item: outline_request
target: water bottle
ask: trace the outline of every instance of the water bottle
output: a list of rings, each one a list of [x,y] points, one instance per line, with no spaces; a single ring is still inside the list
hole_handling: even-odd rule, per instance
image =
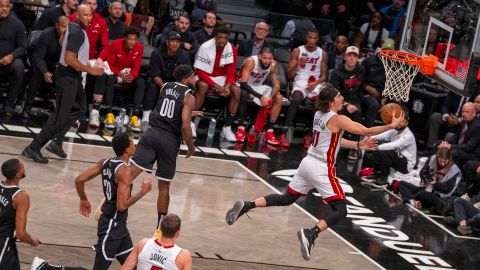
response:
[[[208,129],[207,133],[206,146],[211,146],[212,144],[215,132],[216,125],[217,123],[216,119],[212,118],[210,118]]]
[[[122,108],[120,111],[117,123],[117,126],[120,130],[123,129],[125,117],[126,115],[126,109]]]
[[[255,143],[256,141],[256,134],[254,126],[252,126],[249,130],[247,139],[247,143]]]

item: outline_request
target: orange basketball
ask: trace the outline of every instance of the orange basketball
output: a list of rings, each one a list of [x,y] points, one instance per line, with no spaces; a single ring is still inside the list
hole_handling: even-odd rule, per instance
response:
[[[395,103],[388,103],[382,107],[380,111],[382,120],[383,120],[385,124],[390,124],[392,121],[392,117],[395,112],[395,117],[399,117],[403,109],[402,108],[399,104]]]

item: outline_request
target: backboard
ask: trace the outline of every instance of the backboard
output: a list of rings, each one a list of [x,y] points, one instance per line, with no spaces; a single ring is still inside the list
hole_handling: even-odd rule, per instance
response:
[[[478,72],[478,68],[480,61],[479,19],[480,13],[480,0],[410,0],[405,20],[405,25],[400,46],[400,50],[421,56],[434,55],[438,57],[439,61],[434,75],[430,77],[449,89],[461,95],[473,95],[476,87]]]

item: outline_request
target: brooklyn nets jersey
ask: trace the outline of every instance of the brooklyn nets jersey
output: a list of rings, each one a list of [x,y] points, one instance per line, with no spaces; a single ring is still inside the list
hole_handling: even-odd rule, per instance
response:
[[[183,104],[185,95],[193,91],[187,86],[180,83],[174,82],[168,82],[164,84],[164,85],[160,93],[156,108],[154,110],[150,115],[150,120],[149,122],[151,126],[170,132],[181,138],[181,129],[182,119],[181,117],[183,108]]]
[[[126,221],[128,214],[128,210],[123,211],[119,211],[116,206],[117,196],[117,191],[118,185],[115,179],[115,174],[122,164],[126,166],[125,162],[121,160],[116,160],[113,158],[109,158],[103,163],[102,170],[102,180],[103,192],[105,197],[105,201],[101,208],[102,214],[111,219],[115,219],[121,221]]]
[[[145,244],[142,250],[138,256],[137,270],[149,270],[153,269],[172,270],[177,270],[176,261],[177,256],[181,251],[183,249],[176,245],[170,246],[163,246],[158,240],[154,239],[149,239]]]
[[[327,126],[328,121],[337,113],[331,111],[327,113],[323,113],[319,111],[317,111],[314,116],[313,129],[313,140],[308,150],[308,154],[327,163],[327,167],[332,167],[335,165],[336,159],[337,154],[340,148],[340,143],[343,133],[343,129],[336,133],[331,132]]]
[[[16,195],[22,190],[16,186],[6,186],[2,183],[0,183],[0,236],[5,237],[15,237],[15,227],[16,209],[13,208],[13,200]]]

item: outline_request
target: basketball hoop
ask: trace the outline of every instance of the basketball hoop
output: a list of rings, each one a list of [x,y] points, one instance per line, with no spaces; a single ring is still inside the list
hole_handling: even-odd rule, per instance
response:
[[[419,71],[426,75],[433,75],[434,73],[438,58],[432,55],[425,57],[421,57],[410,53],[393,50],[381,50],[379,54],[385,69],[386,78],[385,87],[382,95],[394,100],[407,102],[409,98],[409,92],[414,78]]]

